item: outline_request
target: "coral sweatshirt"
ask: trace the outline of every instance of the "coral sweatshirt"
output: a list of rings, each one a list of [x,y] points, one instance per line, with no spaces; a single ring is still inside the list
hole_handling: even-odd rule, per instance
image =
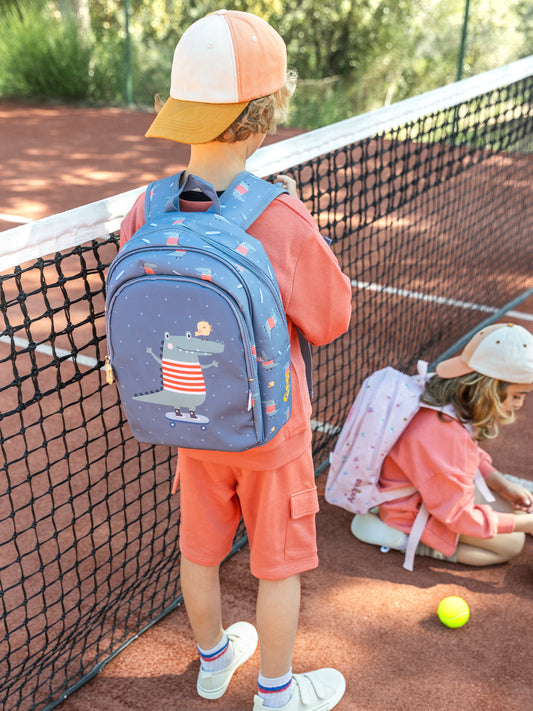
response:
[[[440,420],[438,411],[422,407],[410,423],[384,461],[379,482],[380,489],[385,491],[412,485],[418,490],[416,494],[380,505],[380,518],[393,527],[409,534],[422,500],[426,505],[430,515],[421,538],[424,543],[448,556],[454,554],[460,534],[485,539],[501,533],[511,533],[514,529],[514,513],[497,513],[490,505],[477,505],[474,500],[475,487],[474,477],[478,469],[485,478],[495,469],[489,455],[479,447],[467,429],[455,419]]]

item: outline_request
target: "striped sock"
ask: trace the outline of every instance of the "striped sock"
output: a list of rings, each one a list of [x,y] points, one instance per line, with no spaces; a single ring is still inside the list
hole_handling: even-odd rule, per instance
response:
[[[229,639],[226,633],[224,631],[221,641],[213,648],[209,650],[203,650],[197,645],[198,651],[200,655],[201,667],[204,671],[213,672],[222,670],[229,666],[233,660],[233,651],[229,644]]]
[[[280,708],[289,702],[291,695],[292,669],[284,675],[277,678],[266,678],[260,673],[257,680],[258,688],[258,695],[264,702],[264,708]]]

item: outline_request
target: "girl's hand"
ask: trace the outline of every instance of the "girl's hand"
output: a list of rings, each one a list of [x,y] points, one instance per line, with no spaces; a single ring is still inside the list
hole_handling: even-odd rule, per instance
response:
[[[512,481],[506,476],[494,469],[486,478],[486,482],[490,488],[497,492],[505,499],[512,503],[514,508],[519,511],[523,511],[528,513],[533,512],[533,493],[522,486]]]
[[[284,174],[276,175],[275,183],[279,183],[283,185],[288,191],[289,195],[296,197],[298,197],[297,193],[296,184],[295,180],[289,176]]]
[[[533,512],[533,493],[529,491],[524,487],[506,479],[506,488],[500,492],[502,496],[512,503],[515,509],[529,513]]]

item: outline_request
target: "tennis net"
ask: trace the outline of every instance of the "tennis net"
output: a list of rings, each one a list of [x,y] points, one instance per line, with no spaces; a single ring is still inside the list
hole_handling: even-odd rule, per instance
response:
[[[131,436],[115,389],[105,382],[104,281],[107,266],[117,250],[116,230],[139,191],[131,192],[4,232],[0,241],[0,300],[4,321],[0,344],[0,441],[4,460],[0,485],[0,703],[5,710],[51,709],[91,676],[142,631],[180,603],[178,532],[180,495],[168,496],[176,455],[166,448],[139,444]],[[314,455],[317,470],[323,467],[361,381],[372,371],[387,364],[411,372],[419,358],[432,361],[485,320],[498,318],[533,291],[532,198],[533,60],[532,56],[508,66],[371,113],[261,149],[248,166],[263,177],[282,171],[293,173],[302,195],[352,281],[354,312],[349,332],[331,345],[315,350]],[[235,540],[234,551],[247,540],[241,526]]]

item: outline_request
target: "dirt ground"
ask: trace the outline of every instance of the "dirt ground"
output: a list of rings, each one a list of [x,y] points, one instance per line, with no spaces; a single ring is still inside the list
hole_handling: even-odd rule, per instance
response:
[[[0,138],[2,166],[0,208],[0,231],[15,226],[16,221],[2,221],[2,215],[17,216],[34,220],[139,187],[163,175],[179,171],[185,164],[189,153],[186,146],[161,139],[145,139],[144,134],[154,117],[150,113],[115,109],[92,109],[21,105],[0,102],[0,124],[2,128]],[[265,144],[299,133],[297,129],[280,129],[275,137],[267,137]]]
[[[529,538],[521,555],[510,564],[480,569],[417,558],[414,573],[403,570],[401,553],[385,553],[356,541],[350,533],[351,514],[326,504],[323,497],[326,473],[318,478],[321,507],[317,520],[320,568],[303,576],[302,614],[294,658],[295,673],[328,665],[340,669],[347,678],[347,693],[337,707],[341,711],[520,711],[533,708],[531,610],[533,590],[533,540]],[[15,226],[15,216],[36,219],[143,185],[184,165],[188,153],[177,144],[142,138],[152,116],[134,111],[0,104],[2,167],[0,213],[12,217],[0,223],[0,230]],[[259,662],[259,652],[235,676],[226,695],[220,701],[206,702],[196,695],[197,656],[184,609],[180,607],[151,628],[102,669],[100,673],[59,705],[62,711],[139,711],[149,709],[194,711],[207,708],[223,711],[244,711],[251,708]],[[518,425],[508,428],[487,447],[499,468],[533,482],[531,434],[533,395],[520,413]],[[248,573],[249,554],[246,547],[222,567],[222,585],[226,626],[240,618],[253,622],[256,582]],[[442,626],[435,615],[439,600],[448,595],[461,595],[472,608],[469,624],[455,631]],[[533,314],[533,297],[519,308],[527,315]],[[532,330],[532,321],[513,319]],[[296,131],[282,131],[276,138],[287,137]]]

